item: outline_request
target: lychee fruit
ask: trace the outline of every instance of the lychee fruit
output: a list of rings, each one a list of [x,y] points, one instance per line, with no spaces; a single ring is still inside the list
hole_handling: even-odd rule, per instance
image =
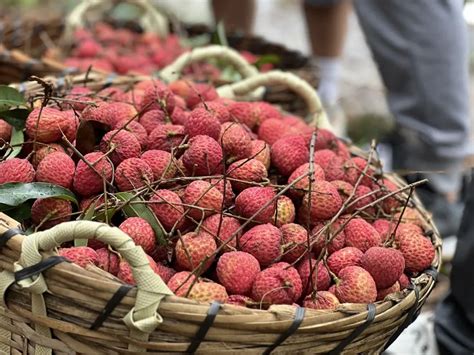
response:
[[[55,152],[46,156],[40,163],[37,168],[35,180],[39,182],[46,182],[58,185],[69,189],[72,184],[75,172],[75,163],[67,154],[60,152]]]
[[[123,120],[116,123],[113,127],[114,129],[119,130],[124,130],[131,133],[136,137],[139,142],[142,149],[146,149],[148,142],[148,134],[144,127],[139,123],[136,121]]]
[[[333,310],[337,309],[340,303],[336,296],[332,293],[328,291],[318,291],[313,295],[308,295],[303,302],[303,307],[308,308],[322,310],[322,309]]]
[[[279,260],[282,255],[281,245],[282,237],[282,232],[276,227],[270,224],[261,224],[263,225],[258,225],[250,229],[245,233],[242,236],[238,242],[237,245],[241,250],[254,256],[259,262],[262,267],[265,267]]]
[[[189,142],[189,147],[182,156],[184,166],[186,170],[198,176],[204,176],[211,175],[217,172],[222,165],[223,157],[222,149],[218,142],[212,138],[204,135],[200,135],[192,138]]]
[[[315,181],[325,180],[324,170],[317,164],[313,164],[313,173],[311,175],[310,173],[310,163],[305,163],[293,171],[288,179],[288,184],[292,184],[295,180],[301,177],[303,177],[294,183],[290,192],[292,196],[299,197],[303,197],[305,193],[309,191],[310,183],[310,174],[312,178],[311,188],[315,183]]]
[[[139,188],[145,186],[153,181],[153,172],[149,165],[143,160],[139,158],[130,158],[122,161],[118,166],[115,172],[115,181],[117,186],[120,191],[127,191]]]
[[[282,195],[278,197],[274,220],[276,227],[281,227],[286,224],[294,222],[295,218],[295,207],[291,199],[286,196]]]
[[[193,286],[189,293],[188,298],[193,299],[200,302],[206,302],[217,301],[223,303],[227,302],[228,296],[225,287],[217,283],[211,282],[199,282]]]
[[[224,178],[214,178],[209,180],[211,184],[215,186],[223,195],[224,199],[224,204],[226,207],[230,207],[234,203],[235,195],[233,191],[231,182],[228,179],[224,180]]]
[[[346,247],[336,251],[328,257],[327,262],[328,267],[334,274],[339,275],[339,272],[344,268],[348,266],[360,266],[361,259],[363,255],[362,251],[356,248],[352,247]]]
[[[375,302],[377,297],[377,291],[375,282],[369,273],[361,267],[357,266],[347,266],[339,272],[339,279],[336,283],[335,292],[337,298],[343,303],[364,303],[366,304]]]
[[[70,117],[63,112],[51,107],[44,107],[42,108],[36,108],[31,111],[26,120],[25,127],[27,136],[37,141],[37,142],[48,143],[54,142],[60,140],[64,132],[66,132],[70,123]]]
[[[278,263],[260,272],[255,279],[252,289],[252,298],[257,302],[261,304],[292,304],[300,298],[302,293],[302,283],[299,275],[295,268],[291,267],[288,263]]]
[[[173,92],[164,84],[154,79],[149,86],[145,90],[141,101],[139,104],[139,111],[144,112],[155,109],[160,109],[170,114],[172,113],[175,107],[175,100]]]
[[[224,243],[226,243],[223,249],[225,251],[235,250],[236,244],[242,233],[241,229],[241,225],[238,219],[229,216],[225,216],[221,214],[214,214],[203,221],[201,228],[204,232],[211,234],[216,240],[219,247]]]
[[[170,152],[159,150],[148,150],[141,155],[141,159],[149,165],[153,172],[154,180],[159,181],[173,178],[176,173],[176,165],[174,164],[173,157]]]
[[[321,166],[322,169],[323,167],[323,170],[326,170],[331,160],[336,157],[336,154],[332,151],[328,149],[322,149],[324,150],[319,150],[314,153],[314,162]]]
[[[354,189],[352,185],[345,181],[341,180],[334,180],[330,182],[337,190],[344,204],[348,199],[352,194]]]
[[[253,256],[251,254],[239,251],[225,253],[219,258],[216,269],[218,278],[221,283],[226,289],[228,293],[233,293],[245,295],[250,293],[254,281],[257,275],[260,271],[260,266],[258,260]]]
[[[154,273],[158,275],[162,278],[165,283],[171,278],[174,273],[174,271],[160,263],[156,263],[149,255],[146,255],[150,266]],[[129,264],[125,260],[121,260],[119,266],[119,270],[117,274],[117,277],[126,283],[131,285],[135,285],[136,283],[135,279],[134,279],[132,270]]]
[[[181,297],[186,297],[191,287],[200,282],[196,277],[188,271],[182,271],[175,274],[168,280],[167,285],[170,289],[176,296]]]
[[[242,295],[230,295],[227,300],[226,303],[226,304],[230,304],[238,306],[246,307],[254,302],[250,297]]]
[[[252,103],[248,102],[236,102],[229,105],[228,108],[231,118],[236,121],[242,124],[245,124],[248,128],[252,130],[257,124],[259,120],[257,113]]]
[[[327,251],[328,255],[330,255],[339,250],[343,248],[345,244],[345,234],[342,221],[338,220],[328,226],[326,223],[322,222],[317,223],[312,230],[310,237],[313,244],[313,250],[315,255],[319,255],[325,246]],[[324,231],[320,231],[323,229],[324,227]]]
[[[303,260],[298,263],[297,267],[296,267],[302,281],[303,289],[303,293],[308,294],[315,290],[320,291],[327,290],[331,283],[331,278],[328,271],[326,267],[322,261],[317,262],[317,260],[312,258],[310,264],[310,260],[308,258],[304,258]]]
[[[66,200],[55,198],[47,198],[43,199],[39,199],[34,202],[31,208],[31,217],[34,224],[38,226],[41,225],[39,229],[48,229],[60,223],[65,222],[70,220],[72,212],[72,207],[71,202]]]
[[[184,127],[180,125],[159,125],[149,134],[148,141],[148,149],[162,150],[170,152],[178,147],[183,143],[185,136]]]
[[[183,222],[184,208],[181,200],[179,196],[174,192],[170,190],[161,189],[163,190],[156,190],[154,194],[149,201],[149,206],[152,210],[164,228],[169,231],[175,226],[179,229]]]
[[[83,268],[90,264],[94,264],[97,265],[98,259],[98,255],[95,250],[85,246],[80,247],[60,248],[58,252],[60,256],[62,256]]]
[[[0,143],[3,142],[9,142],[10,140],[12,130],[12,126],[8,123],[2,119],[0,117]]]
[[[292,263],[296,261],[303,255],[307,252],[308,248],[308,233],[305,228],[298,224],[292,223],[282,225],[284,226],[279,227],[282,234],[282,238],[281,245],[282,243],[283,253],[282,260],[289,263]]]
[[[33,182],[35,175],[35,171],[32,165],[25,159],[13,158],[0,162],[0,184],[10,183],[17,182],[26,183]]]
[[[145,129],[147,133],[148,134],[149,134],[156,128],[161,125],[163,125],[167,123],[166,118],[166,114],[160,109],[154,109],[156,110],[151,110],[146,112],[140,117],[139,122]]]
[[[249,157],[253,158],[262,162],[267,170],[269,169],[271,161],[271,153],[270,146],[265,142],[261,140],[252,140],[250,144],[251,148],[250,152]]]
[[[405,261],[402,253],[398,250],[390,248],[378,247],[372,247],[365,252],[361,259],[361,266],[370,273],[374,280],[378,289],[382,289],[387,288],[394,284],[400,277],[402,275],[405,268]]]
[[[430,239],[418,234],[408,234],[400,238],[399,244],[399,248],[405,260],[405,267],[408,272],[421,272],[430,267],[435,255],[435,249]]]
[[[305,163],[309,161],[309,151],[302,136],[291,136],[289,137],[285,137],[280,139],[273,144],[271,148],[271,159],[273,164],[283,176],[289,176],[297,168]]]
[[[217,212],[221,211],[223,204],[223,197],[220,191],[214,186],[206,181],[200,180],[196,180],[187,185],[184,192],[183,201],[186,206],[184,210],[188,211],[188,216],[198,221]]]
[[[251,141],[250,135],[242,125],[235,122],[226,122],[221,125],[221,128],[219,140],[218,140],[222,147],[225,157],[227,163],[231,163],[237,160],[244,159],[250,157],[252,148],[250,143]]]
[[[408,287],[410,283],[411,282],[409,278],[406,274],[402,274],[399,279],[398,282],[400,286],[401,291],[402,290]]]
[[[77,165],[73,181],[73,187],[76,192],[82,196],[86,197],[96,195],[104,190],[104,181],[111,181],[113,172],[113,167],[111,163],[105,155],[99,152],[95,152],[84,155],[84,160],[80,160]],[[90,165],[94,168],[92,169],[89,165]]]
[[[324,220],[332,218],[342,207],[342,201],[339,194],[333,185],[326,181],[317,181],[312,187],[312,191],[305,194],[302,203],[302,209],[306,216],[302,216],[302,218],[307,218],[309,217],[311,222],[319,220]]]
[[[230,114],[228,109],[222,102],[216,101],[204,101],[206,102],[201,102],[194,106],[194,108],[203,108],[210,112],[222,123],[231,121],[231,119]]]
[[[116,165],[120,164],[123,161],[130,158],[138,158],[141,153],[141,147],[140,143],[134,134],[126,131],[112,130],[105,134],[100,143],[100,150],[104,153],[111,152],[109,155],[111,161]]]
[[[280,119],[276,119],[272,118],[267,120],[262,123],[258,129],[258,138],[264,141],[270,145],[272,145],[281,138],[291,135],[297,134],[297,131],[295,130]]]
[[[360,157],[353,157],[346,161],[344,165],[344,170],[345,172],[343,180],[348,181],[351,185],[355,186],[360,176],[366,170],[365,174],[361,179],[360,184],[368,187],[372,186],[372,179],[374,172],[372,168],[367,168],[368,161]]]
[[[175,250],[176,262],[180,269],[191,271],[199,267],[199,272],[202,273],[208,269],[212,263],[214,259],[217,246],[215,241],[212,235],[205,233],[201,233],[189,232],[181,237],[176,244]]]
[[[363,252],[366,252],[369,248],[381,245],[381,238],[377,231],[367,222],[361,218],[354,218],[347,223],[345,227],[346,245],[347,246],[355,247],[359,249]]]
[[[131,237],[136,245],[141,246],[146,253],[149,254],[154,250],[156,242],[155,234],[151,226],[145,219],[138,217],[130,217],[120,224],[119,228]]]
[[[221,128],[220,122],[214,114],[208,111],[203,108],[195,108],[190,114],[188,118],[184,127],[185,128],[185,132],[189,137],[193,137],[201,135],[205,135],[210,137],[217,141],[219,139]]]
[[[60,145],[55,143],[50,143],[52,144],[45,145],[38,148],[34,153],[31,160],[32,165],[36,168],[39,164],[47,155],[52,153],[55,152],[60,152],[65,153],[65,152],[64,148]]]
[[[273,188],[269,187],[250,187],[241,192],[235,199],[235,211],[240,216],[248,219],[252,218],[253,222],[266,223],[271,223],[276,209],[276,194]]]
[[[111,251],[108,248],[105,247],[95,250],[97,254],[97,266],[103,270],[111,274],[116,276],[118,273],[120,260],[117,254]]]
[[[268,177],[268,174],[263,163],[255,159],[243,159],[235,162],[230,165],[227,170],[227,176],[232,180],[232,185],[237,191],[241,191],[248,187],[252,186],[251,182],[252,183],[260,183]]]
[[[377,297],[376,300],[379,301],[383,301],[387,295],[400,291],[400,285],[397,280],[392,286],[384,289],[378,289],[377,293]]]

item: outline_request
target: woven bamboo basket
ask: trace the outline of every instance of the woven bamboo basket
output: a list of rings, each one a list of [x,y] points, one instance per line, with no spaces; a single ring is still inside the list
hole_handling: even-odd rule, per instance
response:
[[[133,244],[132,239],[118,229],[97,222],[85,221],[65,222],[45,231],[24,236],[19,222],[0,213],[0,288],[2,292],[0,311],[0,352],[16,354],[48,354],[85,353],[130,354],[139,352],[190,353],[216,354],[323,353],[337,354],[380,353],[415,319],[434,286],[441,259],[441,241],[438,231],[420,201],[414,196],[411,206],[417,210],[424,225],[425,234],[435,246],[436,254],[431,267],[411,280],[410,288],[372,304],[342,304],[334,311],[320,311],[287,305],[273,305],[267,310],[253,309],[215,302],[208,304],[174,296],[160,277],[151,270],[143,250]],[[112,246],[131,266],[137,286],[131,287],[93,265],[82,268],[66,261],[57,255],[55,248],[65,242],[83,238],[100,240]],[[304,98],[315,123],[329,126],[313,89],[304,81],[288,73],[272,72],[258,75],[219,89],[222,97],[239,97],[261,86],[285,85]],[[42,83],[30,82],[14,86],[24,91],[26,97],[31,100],[41,98],[45,83],[58,91],[73,84],[84,84],[95,91],[112,84],[126,88],[144,77],[106,77],[96,73],[64,78],[45,78]],[[395,174],[385,175],[406,193],[409,187]],[[365,154],[352,147],[353,155]]]

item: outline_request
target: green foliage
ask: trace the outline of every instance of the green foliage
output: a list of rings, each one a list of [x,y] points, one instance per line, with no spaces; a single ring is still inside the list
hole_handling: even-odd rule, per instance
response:
[[[122,209],[124,213],[127,217],[140,217],[146,220],[150,224],[154,231],[157,241],[161,245],[166,245],[166,241],[165,234],[164,230],[159,221],[154,214],[145,203],[139,203],[142,199],[129,192],[120,192],[115,194],[115,197],[124,202],[129,202]]]

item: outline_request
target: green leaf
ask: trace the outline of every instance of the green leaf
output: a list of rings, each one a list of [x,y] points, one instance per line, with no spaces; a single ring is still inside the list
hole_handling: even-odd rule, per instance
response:
[[[160,245],[166,245],[165,233],[159,221],[156,217],[154,213],[150,210],[146,204],[141,204],[136,202],[143,201],[141,198],[137,197],[133,194],[128,192],[120,192],[115,194],[115,197],[122,201],[130,201],[134,203],[129,203],[122,209],[124,213],[127,217],[140,217],[146,220],[150,224],[154,231],[157,240]]]
[[[74,202],[77,206],[77,200],[74,194],[67,189],[60,186],[48,183],[36,182],[32,183],[9,183],[0,185],[0,211],[7,206],[18,206],[29,200],[33,199],[54,197]]]
[[[25,101],[23,96],[20,92],[13,88],[8,86],[2,85],[0,85],[0,110],[7,110],[12,107],[20,106],[25,104]]]
[[[8,206],[7,208],[4,212],[9,216],[17,221],[22,221],[31,217],[31,213],[32,201],[28,201],[16,207]]]
[[[229,47],[228,43],[225,30],[224,23],[221,21],[217,24],[215,32],[212,35],[211,40],[212,44],[216,44]]]
[[[273,54],[268,54],[260,56],[254,64],[255,66],[259,68],[264,64],[268,64],[268,63],[272,64],[276,64],[280,63],[281,59],[280,56]]]
[[[19,109],[14,109],[0,112],[0,119],[2,119],[14,127],[19,130],[21,130],[25,127],[25,123],[30,111],[26,109],[17,108]]]
[[[86,246],[88,245],[88,239],[75,239],[74,241],[74,245],[75,247]]]
[[[200,47],[207,45],[211,42],[211,36],[208,32],[203,34],[194,36],[186,38],[181,38],[180,41],[183,47],[189,47],[193,48]]]
[[[24,135],[22,130],[17,130],[17,129],[13,127],[11,135],[10,144],[13,148],[8,152],[8,156],[7,159],[11,159],[17,156],[20,152],[22,148],[22,143],[24,143]]]

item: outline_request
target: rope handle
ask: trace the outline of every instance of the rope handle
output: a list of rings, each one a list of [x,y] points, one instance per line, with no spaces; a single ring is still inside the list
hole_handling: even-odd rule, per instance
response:
[[[291,73],[276,70],[264,73],[260,73],[256,75],[235,83],[221,86],[217,90],[220,97],[234,99],[246,95],[259,87],[263,86],[282,85],[292,90],[302,97],[308,106],[308,110],[311,116],[309,124],[315,127],[324,128],[333,131],[332,127],[323,108],[319,97],[315,89],[306,81]]]
[[[260,72],[241,55],[235,50],[226,46],[214,45],[196,48],[179,56],[175,61],[160,71],[160,77],[166,81],[171,82],[179,79],[184,68],[193,63],[210,59],[217,59],[222,60],[234,66],[237,71],[245,78],[251,77],[256,75]]]
[[[138,21],[144,31],[154,33],[164,37],[168,36],[169,28],[168,19],[164,16],[151,4],[149,0],[82,0],[71,12],[66,18],[63,39],[66,43],[72,43],[74,31],[79,27],[85,27],[86,14],[93,13],[100,15],[101,17],[112,9],[117,3],[126,3],[135,5],[142,11]]]
[[[125,317],[124,321],[131,331],[131,336],[137,339],[145,340],[148,336],[163,320],[157,312],[161,300],[168,295],[173,295],[163,280],[151,268],[146,255],[142,248],[136,245],[130,237],[118,228],[102,223],[90,221],[74,221],[62,223],[48,230],[39,232],[26,236],[22,244],[20,259],[14,264],[15,272],[40,263],[43,259],[41,252],[48,252],[64,243],[79,239],[96,239],[112,246],[130,265],[137,287],[136,304]],[[47,287],[42,274],[35,279],[27,279],[19,282],[20,286],[27,287],[34,285],[36,289],[45,292]]]

